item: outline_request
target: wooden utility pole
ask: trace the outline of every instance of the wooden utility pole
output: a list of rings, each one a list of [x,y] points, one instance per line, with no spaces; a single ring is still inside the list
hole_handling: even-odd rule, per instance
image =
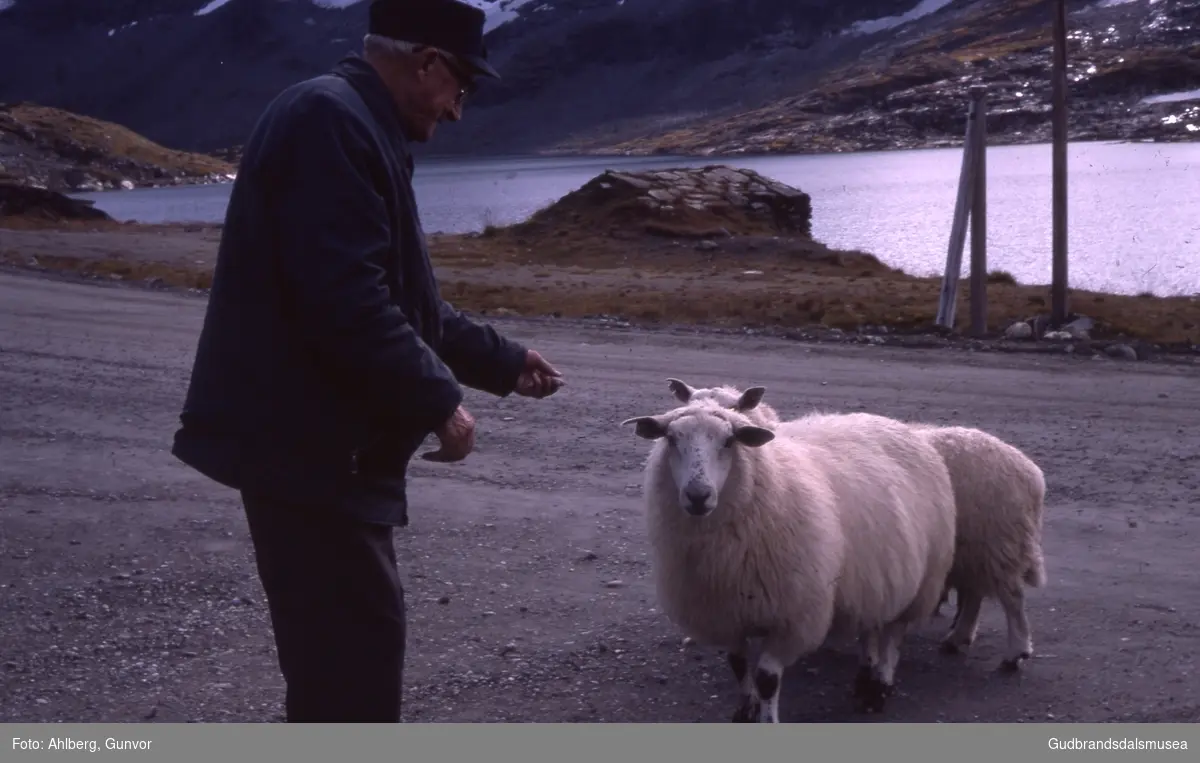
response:
[[[973,227],[976,223],[971,218],[974,209],[980,209],[976,197],[980,184],[977,175],[978,166],[984,152],[982,127],[985,119],[984,111],[986,107],[985,88],[980,85],[970,88],[970,98],[958,190],[935,324],[951,330],[954,326],[961,267],[961,260],[966,239],[969,220]],[[981,257],[981,245],[984,240],[977,232],[972,234],[972,262]],[[976,287],[977,279],[973,273],[972,282],[972,294]],[[983,277],[986,284],[986,264]]]
[[[974,148],[976,152],[971,211],[969,215],[971,251],[970,282],[970,329],[972,336],[981,337],[987,333],[987,284],[988,280],[986,219],[987,201],[986,159],[987,155],[987,98],[985,88],[972,88],[971,94],[975,105],[976,137]]]
[[[1068,235],[1067,220],[1068,208],[1067,185],[1067,107],[1066,0],[1056,0],[1054,10],[1054,35],[1052,86],[1053,84],[1052,213],[1053,222],[1052,249],[1051,326],[1058,327],[1064,323],[1068,312],[1067,299],[1068,266],[1067,251]]]

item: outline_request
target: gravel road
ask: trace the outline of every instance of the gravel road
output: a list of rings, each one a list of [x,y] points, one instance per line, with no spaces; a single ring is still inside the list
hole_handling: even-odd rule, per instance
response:
[[[469,406],[479,419],[478,450],[461,465],[413,464],[412,525],[397,534],[411,620],[406,719],[412,721],[729,721],[737,692],[721,654],[687,644],[656,608],[638,500],[640,467],[648,446],[618,425],[622,418],[671,406],[664,378],[675,375],[697,385],[765,383],[768,400],[789,415],[820,406],[982,426],[1022,447],[1043,466],[1049,483],[1046,549],[1050,585],[1028,597],[1037,655],[1017,677],[996,672],[1004,641],[1003,618],[995,602],[986,603],[978,643],[967,656],[941,656],[935,648],[946,619],[910,636],[898,671],[898,690],[882,721],[1200,721],[1200,564],[1200,373],[1197,368],[1076,358],[804,344],[740,336],[656,332],[507,319],[496,324],[540,350],[566,373],[569,385],[554,398],[500,400],[469,392]],[[0,273],[0,721],[279,721],[282,693],[264,604],[236,495],[177,464],[168,451],[204,306],[200,297]],[[784,721],[855,721],[848,692],[856,665],[853,650],[826,649],[786,672],[780,713]]]

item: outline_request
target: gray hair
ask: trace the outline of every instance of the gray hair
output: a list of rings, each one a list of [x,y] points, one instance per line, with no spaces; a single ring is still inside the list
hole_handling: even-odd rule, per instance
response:
[[[366,34],[363,39],[363,47],[364,53],[386,56],[402,56],[412,55],[429,46],[411,42],[398,40],[376,34]]]

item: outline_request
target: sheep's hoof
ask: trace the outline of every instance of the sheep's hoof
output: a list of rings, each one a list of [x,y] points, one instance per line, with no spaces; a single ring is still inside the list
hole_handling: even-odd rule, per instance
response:
[[[950,640],[946,640],[941,643],[939,650],[941,654],[948,655],[956,655],[961,653],[961,650],[958,644]]]
[[[757,723],[759,718],[760,711],[759,704],[745,699],[732,716],[732,723]]]
[[[885,707],[887,699],[891,696],[892,688],[878,681],[876,685],[869,694],[860,695],[856,699],[856,711],[861,714],[882,713]]]
[[[1017,673],[1024,662],[1032,657],[1031,651],[1026,651],[1014,658],[1007,658],[1001,661],[1000,666],[1000,672],[1008,674]]]
[[[853,695],[856,701],[856,710],[860,713],[878,713],[883,711],[886,701],[893,694],[893,687],[876,678],[870,669],[864,666],[859,671],[855,679]]]

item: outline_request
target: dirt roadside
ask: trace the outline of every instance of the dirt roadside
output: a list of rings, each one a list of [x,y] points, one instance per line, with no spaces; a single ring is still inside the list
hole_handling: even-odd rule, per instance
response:
[[[481,425],[477,451],[462,465],[414,464],[412,526],[397,533],[411,622],[406,718],[411,721],[728,721],[736,688],[719,654],[684,644],[656,607],[636,488],[647,446],[617,425],[625,417],[670,406],[664,378],[676,375],[695,383],[766,384],[769,400],[790,415],[811,407],[851,409],[982,426],[1025,448],[1046,470],[1049,487],[1046,541],[1050,585],[1029,597],[1037,656],[1017,678],[995,673],[1005,632],[998,606],[986,604],[978,644],[967,657],[942,657],[935,648],[943,621],[910,637],[899,670],[899,690],[884,721],[1199,721],[1198,644],[1200,637],[1200,575],[1193,560],[1200,531],[1200,384],[1194,367],[984,353],[916,352],[869,346],[819,346],[753,337],[654,332],[564,322],[499,319],[496,325],[543,351],[566,372],[570,385],[548,401],[498,400],[472,391],[468,400]],[[278,721],[281,683],[243,519],[234,495],[181,466],[168,451],[204,306],[203,298],[120,286],[67,283],[23,274],[0,274],[0,541],[0,721]],[[848,690],[855,666],[852,652],[825,651],[803,660],[784,675],[784,721],[852,721]]]

